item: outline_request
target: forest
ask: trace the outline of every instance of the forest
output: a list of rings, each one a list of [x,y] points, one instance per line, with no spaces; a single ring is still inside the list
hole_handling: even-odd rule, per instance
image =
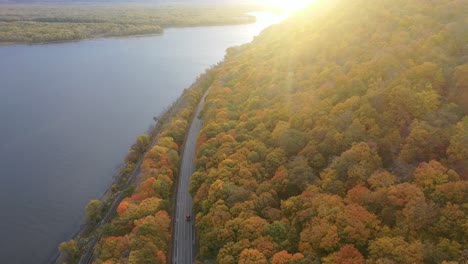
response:
[[[204,125],[198,141],[197,172],[191,177],[191,193],[194,198],[199,263],[380,263],[465,263],[468,259],[468,64],[468,23],[465,0],[411,0],[353,1],[337,0],[315,5],[282,23],[268,28],[250,44],[229,49],[223,66],[218,69],[203,111]]]
[[[31,43],[44,43],[74,41],[92,38],[155,34],[162,34],[163,28],[242,24],[255,22],[255,17],[245,14],[260,7],[251,6],[232,6],[228,7],[218,6],[163,5],[136,4],[132,5],[122,4],[50,5],[18,4],[0,4],[0,44]]]
[[[210,89],[201,115],[204,124],[197,141],[196,172],[192,175],[190,191],[194,202],[198,263],[247,264],[337,263],[341,264],[464,263],[468,260],[468,52],[468,25],[465,0],[380,0],[335,0],[318,3],[279,24],[267,29],[251,43],[228,49],[224,62],[201,76],[193,87],[184,91],[180,109],[164,128],[156,144],[149,148],[143,159],[140,182],[119,205],[114,220],[103,228],[100,241],[95,249],[95,263],[168,263],[171,237],[170,231],[174,186],[177,181],[180,152],[191,116],[204,91]],[[72,258],[77,247],[74,240],[63,244],[62,250]],[[129,152],[127,163],[134,164],[141,153],[135,156],[136,148]]]

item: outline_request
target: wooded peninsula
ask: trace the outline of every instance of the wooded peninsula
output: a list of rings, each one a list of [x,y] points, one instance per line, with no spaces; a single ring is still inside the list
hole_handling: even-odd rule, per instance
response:
[[[74,41],[92,38],[129,36],[136,35],[162,34],[164,28],[243,24],[256,22],[256,18],[245,13],[258,9],[258,7],[248,6],[211,6],[167,5],[119,4],[47,5],[2,4],[0,10],[0,44],[35,43],[48,43]]]

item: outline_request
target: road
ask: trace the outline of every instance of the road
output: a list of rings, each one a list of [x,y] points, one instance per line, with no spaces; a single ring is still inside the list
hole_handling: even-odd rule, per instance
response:
[[[202,109],[206,95],[204,95],[198,107],[189,129],[186,140],[182,158],[181,169],[179,176],[177,192],[175,220],[174,225],[173,249],[172,264],[191,264],[195,263],[195,242],[194,217],[192,207],[192,198],[189,192],[190,178],[196,169],[194,164],[196,148],[197,137],[202,125],[201,121],[198,117],[201,109]],[[186,220],[187,215],[191,215],[191,221]]]

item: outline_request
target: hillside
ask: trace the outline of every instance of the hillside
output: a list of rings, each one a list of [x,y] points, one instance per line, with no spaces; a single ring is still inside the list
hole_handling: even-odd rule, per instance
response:
[[[423,1],[413,0],[351,1],[339,0],[315,5],[283,23],[266,30],[250,44],[229,49],[223,66],[218,67],[202,115],[204,123],[198,144],[197,171],[191,178],[191,193],[194,198],[198,244],[198,260],[222,263],[434,263],[462,263],[467,260],[468,217],[468,69],[467,56],[468,31],[466,0],[441,0]]]

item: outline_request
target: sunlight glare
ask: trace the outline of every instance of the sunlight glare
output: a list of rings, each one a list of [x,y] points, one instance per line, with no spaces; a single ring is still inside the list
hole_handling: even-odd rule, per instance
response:
[[[297,12],[313,3],[316,0],[259,0],[259,2],[263,5],[271,6],[276,9],[278,9],[287,12]]]

